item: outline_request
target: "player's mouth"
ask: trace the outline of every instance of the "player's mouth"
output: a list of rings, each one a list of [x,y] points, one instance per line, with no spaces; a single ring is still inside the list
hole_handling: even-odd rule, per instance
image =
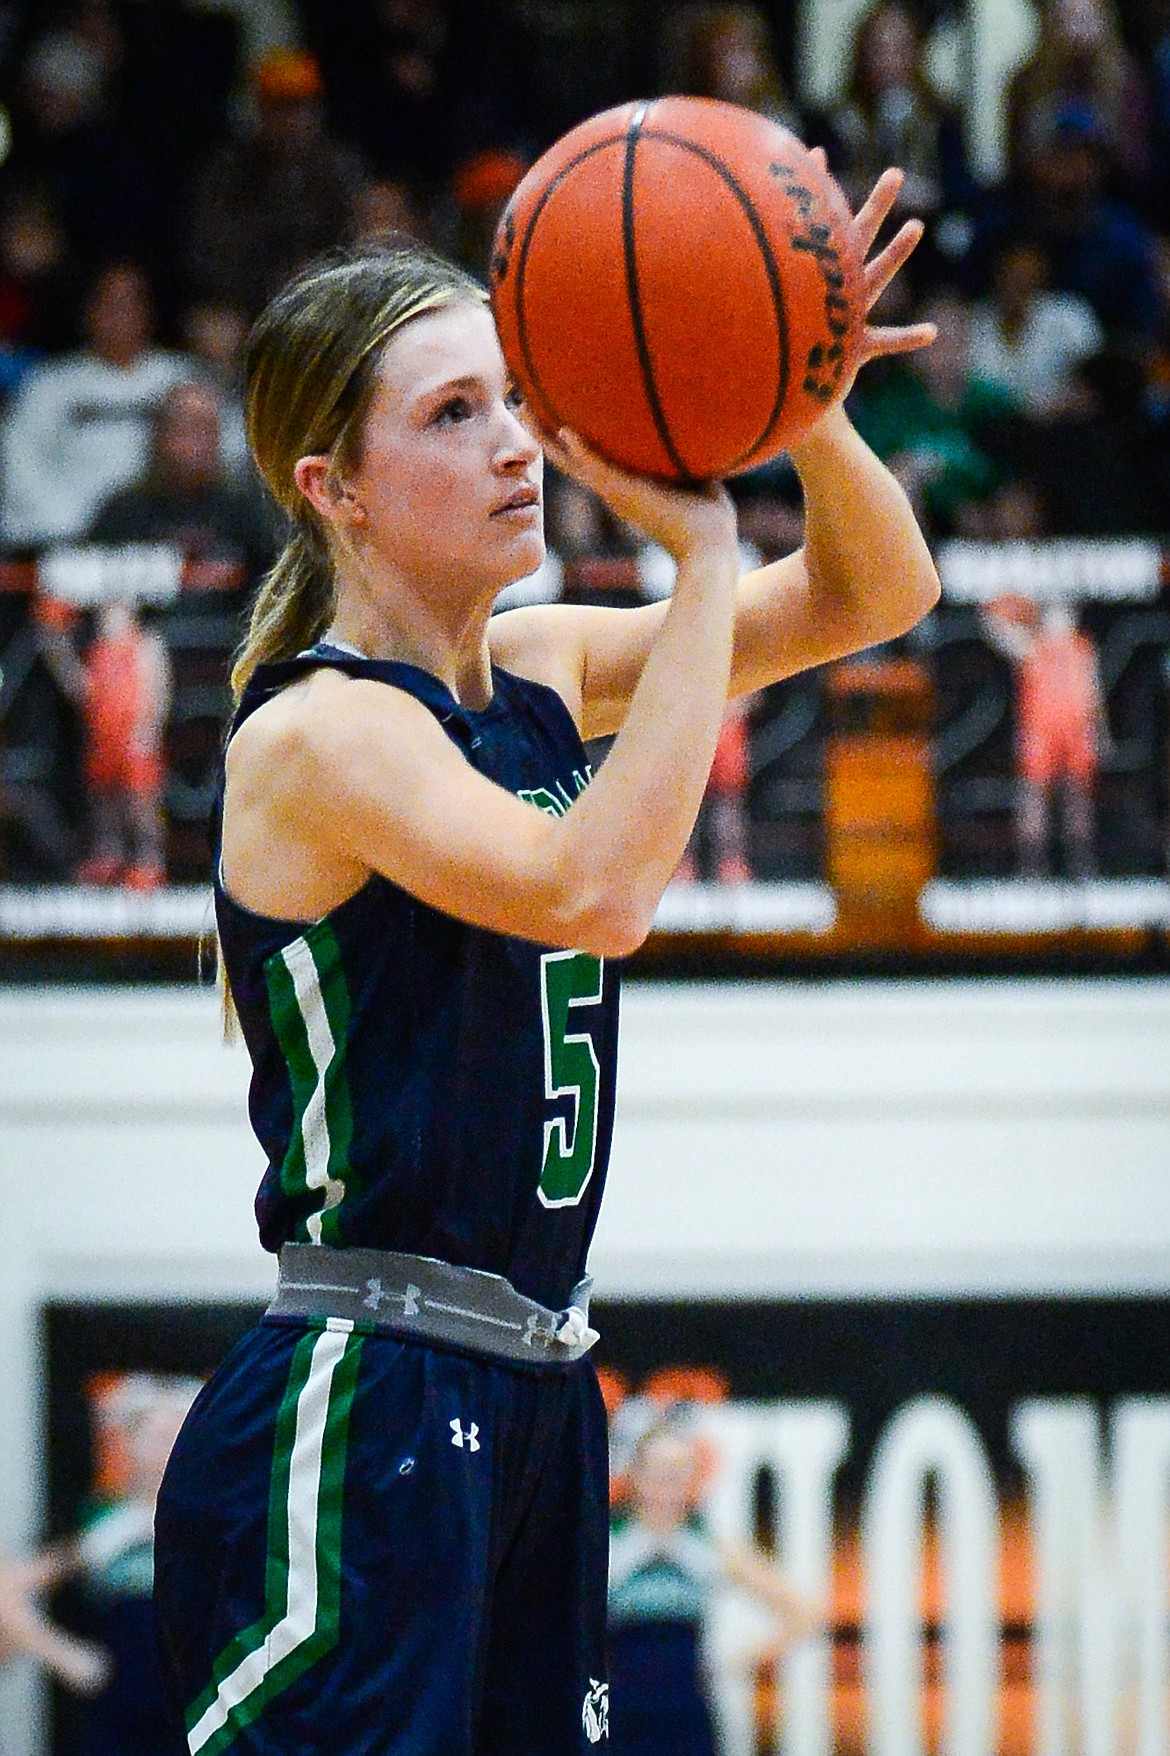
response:
[[[526,484],[517,489],[505,500],[492,509],[491,517],[496,518],[508,515],[517,515],[540,510],[541,494],[539,488],[532,484]]]

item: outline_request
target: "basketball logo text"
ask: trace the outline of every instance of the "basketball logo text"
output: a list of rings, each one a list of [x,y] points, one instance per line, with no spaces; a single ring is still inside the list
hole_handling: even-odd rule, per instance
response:
[[[515,242],[515,221],[512,207],[510,203],[504,214],[497,234],[496,245],[491,264],[491,276],[497,284],[504,280],[508,271]]]
[[[844,341],[849,329],[850,305],[844,293],[845,279],[839,252],[832,241],[832,228],[813,219],[818,204],[815,192],[799,180],[793,167],[774,163],[769,166],[772,176],[783,180],[784,192],[796,205],[802,227],[792,237],[792,248],[813,255],[824,282],[824,310],[829,340],[813,344],[806,357],[803,390],[820,401],[828,404],[837,394],[846,358]]]

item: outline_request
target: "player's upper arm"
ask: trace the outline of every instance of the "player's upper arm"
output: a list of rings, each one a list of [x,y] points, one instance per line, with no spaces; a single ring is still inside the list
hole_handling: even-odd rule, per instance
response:
[[[567,705],[585,740],[618,732],[666,612],[664,603],[629,609],[575,605],[531,606],[503,613],[491,622],[489,636],[493,658],[507,669],[555,688]]]
[[[251,773],[263,775],[262,795],[278,833],[330,860],[342,859],[388,878],[423,901],[477,926],[542,942],[608,954],[613,951],[606,899],[584,866],[569,859],[560,823],[477,772],[424,706],[406,693],[379,683],[320,674],[264,726],[264,709],[251,717],[233,742],[254,727],[252,748],[239,753]]]
[[[491,625],[493,656],[509,668],[559,689],[586,739],[618,732],[669,606],[664,601],[633,609],[581,606],[534,606],[500,615]],[[835,614],[832,601],[814,600],[802,550],[742,577],[739,588],[729,695],[745,694],[855,650],[887,632],[860,624],[856,610]]]

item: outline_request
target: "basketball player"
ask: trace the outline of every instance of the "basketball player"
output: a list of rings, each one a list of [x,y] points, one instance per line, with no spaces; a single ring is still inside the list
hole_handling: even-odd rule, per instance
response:
[[[679,571],[672,601],[633,612],[537,605],[489,619],[496,594],[541,563],[541,450],[511,387],[482,291],[453,266],[415,251],[372,249],[309,269],[262,314],[249,345],[247,421],[257,464],[292,521],[291,539],[261,593],[233,681],[244,690],[228,747],[215,896],[224,964],[254,1067],[250,1116],[270,1162],[256,1201],[262,1242],[281,1256],[276,1300],[198,1398],[172,1456],[157,1510],[157,1605],[190,1756],[337,1751],[339,1756],[569,1756],[606,1738],[606,1430],[589,1348],[587,1253],[604,1178],[613,1116],[617,990],[612,964],[643,940],[699,808],[727,696],[904,631],[936,600],[936,574],[902,492],[834,408],[798,450],[808,514],[805,550],[739,582],[731,500],[718,485],[690,492],[622,475],[565,434],[546,442],[553,458],[674,556]],[[891,172],[853,224],[867,253],[900,183]],[[912,226],[869,265],[871,301],[914,246]],[[869,330],[866,356],[921,345],[929,330]],[[581,739],[616,732],[606,764],[592,781]]]

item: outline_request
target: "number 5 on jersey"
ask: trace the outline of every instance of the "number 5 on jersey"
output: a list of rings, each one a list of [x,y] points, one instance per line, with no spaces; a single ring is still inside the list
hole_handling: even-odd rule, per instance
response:
[[[566,949],[541,955],[541,993],[543,1032],[545,1096],[548,1102],[567,1097],[572,1099],[572,1119],[559,1115],[545,1120],[542,1171],[538,1189],[539,1200],[548,1208],[578,1204],[594,1170],[599,1112],[599,1065],[592,1038],[587,1030],[574,1030],[574,1009],[595,1005],[603,998],[604,964],[599,957]]]

